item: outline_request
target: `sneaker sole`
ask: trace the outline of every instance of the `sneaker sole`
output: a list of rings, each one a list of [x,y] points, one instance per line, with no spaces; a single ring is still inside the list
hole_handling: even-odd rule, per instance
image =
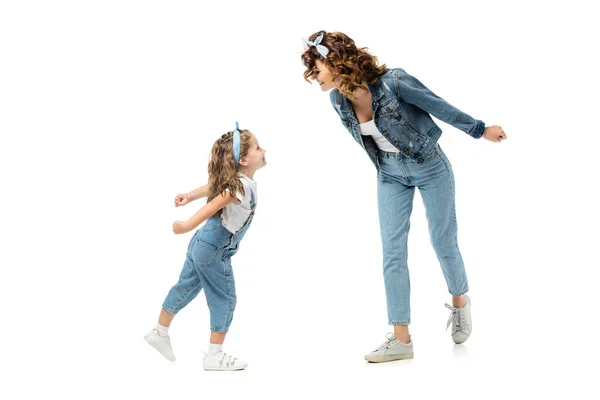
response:
[[[176,361],[174,356],[173,359],[171,359],[166,355],[162,352],[162,350],[149,340],[147,336],[144,336],[145,341],[149,344],[155,349],[164,357],[168,360],[172,362]]]
[[[248,367],[246,366],[248,365],[241,367],[228,368],[210,367],[203,367],[204,370],[209,371],[236,371],[243,370]]]
[[[368,355],[364,356],[364,360],[374,363],[378,363],[394,361],[399,360],[413,359],[414,357],[414,353],[410,353],[412,354],[404,354],[389,356],[370,356]]]
[[[457,341],[453,338],[452,338],[455,344],[462,344],[468,340],[470,336],[470,333],[465,339],[461,341]]]

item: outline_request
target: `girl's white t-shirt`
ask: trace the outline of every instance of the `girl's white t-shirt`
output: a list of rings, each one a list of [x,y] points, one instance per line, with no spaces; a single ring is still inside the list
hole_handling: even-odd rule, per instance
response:
[[[241,173],[237,173],[244,187],[245,193],[243,196],[239,190],[236,194],[236,200],[226,205],[222,210],[221,218],[222,220],[222,225],[229,231],[234,234],[243,227],[251,213],[251,193],[254,193],[254,203],[257,204],[256,182]]]
[[[399,153],[399,150],[390,143],[380,132],[374,122],[374,119],[364,123],[358,125],[362,136],[371,136],[373,137],[378,148],[383,151]]]

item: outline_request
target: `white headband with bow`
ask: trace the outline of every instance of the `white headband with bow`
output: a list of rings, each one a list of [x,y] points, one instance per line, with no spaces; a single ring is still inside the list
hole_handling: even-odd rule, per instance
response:
[[[314,42],[311,41],[307,39],[303,39],[304,43],[311,47],[315,46],[319,54],[326,58],[329,52],[329,49],[323,45],[320,44],[323,38],[323,34],[320,34],[315,40]]]

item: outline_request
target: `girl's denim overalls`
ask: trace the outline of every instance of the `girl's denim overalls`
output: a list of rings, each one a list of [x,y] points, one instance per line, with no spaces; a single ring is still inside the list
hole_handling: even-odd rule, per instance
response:
[[[163,304],[163,309],[172,313],[176,314],[198,295],[203,288],[210,312],[210,330],[217,332],[227,332],[232,320],[237,298],[236,297],[235,285],[231,262],[231,257],[237,252],[240,242],[251,224],[256,207],[254,193],[251,191],[251,212],[243,227],[234,234],[222,226],[220,216],[209,218],[203,226],[196,231],[189,244],[185,262],[178,281],[170,290]]]

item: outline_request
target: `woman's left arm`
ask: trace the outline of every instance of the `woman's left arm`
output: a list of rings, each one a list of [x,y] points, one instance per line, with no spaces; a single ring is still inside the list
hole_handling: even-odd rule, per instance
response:
[[[483,136],[485,129],[485,125],[483,121],[474,119],[469,115],[461,111],[438,96],[430,90],[417,79],[398,67],[395,73],[396,94],[404,101],[414,105],[441,120],[467,133],[474,138],[479,138]]]

